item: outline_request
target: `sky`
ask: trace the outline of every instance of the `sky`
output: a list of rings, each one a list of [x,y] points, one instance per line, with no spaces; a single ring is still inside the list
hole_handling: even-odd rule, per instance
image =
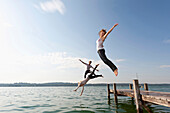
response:
[[[87,67],[78,60],[81,59],[85,62],[92,61],[92,67],[99,63],[99,69],[100,71],[95,74],[101,74],[105,77],[91,80],[90,83],[111,83],[115,82],[120,83],[130,83],[132,80],[137,78],[142,83],[170,83],[170,21],[170,13],[169,0],[159,1],[161,0],[144,0],[140,1],[130,0],[126,1],[110,0],[60,0],[0,0],[0,55],[0,83],[6,83],[25,82],[34,83],[57,82],[77,82],[83,79],[84,73]],[[116,77],[109,67],[102,62],[97,53],[96,48],[96,40],[99,38],[98,33],[102,28],[109,30],[115,23],[119,24],[108,36],[104,43],[104,49],[105,47],[107,57],[119,68],[119,75]]]

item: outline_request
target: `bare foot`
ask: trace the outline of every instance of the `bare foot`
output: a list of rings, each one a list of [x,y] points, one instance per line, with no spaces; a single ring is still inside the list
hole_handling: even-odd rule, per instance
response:
[[[118,73],[118,69],[117,68],[114,72],[114,73],[117,77]]]
[[[78,90],[72,90],[76,92]]]
[[[95,65],[98,66],[99,66],[99,64]]]

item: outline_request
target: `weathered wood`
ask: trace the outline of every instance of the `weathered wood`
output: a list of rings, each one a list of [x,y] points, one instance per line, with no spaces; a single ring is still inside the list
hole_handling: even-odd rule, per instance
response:
[[[116,84],[114,82],[113,86],[114,92],[114,100],[117,105],[118,100],[117,102],[117,95]]]
[[[144,101],[151,102],[152,103],[165,106],[170,107],[170,92],[168,98],[166,94],[159,95],[162,93],[159,92],[155,94],[153,92],[151,93],[152,92],[147,92],[147,94],[146,95],[142,95],[143,102]]]
[[[132,89],[132,84],[129,84],[129,89]],[[133,102],[133,97],[131,97],[131,98]]]
[[[121,90],[117,90],[117,95],[119,96],[123,96],[134,97],[133,91],[134,93],[134,91],[130,89],[125,89]]]
[[[144,84],[145,90],[145,91],[143,90],[139,91],[141,95],[140,98],[141,100],[142,98],[142,102],[148,102],[156,104],[161,105],[168,107],[170,107],[170,92],[166,92],[150,91],[146,91],[146,89],[148,89]],[[135,97],[134,92],[134,90],[132,89],[116,89],[116,84],[112,87],[114,87],[114,90],[113,90],[108,87],[109,98],[110,98],[110,94],[116,94],[115,97],[116,101],[115,102],[117,101],[117,96],[124,96],[133,97],[133,98]],[[148,109],[145,105],[141,104],[145,109]],[[131,87],[129,84],[129,88]]]
[[[170,107],[170,92],[165,92],[149,91],[142,91],[141,89],[140,93],[142,96],[142,100],[148,102],[156,104],[165,106]],[[134,91],[130,89],[117,89],[117,96],[123,96],[134,97]],[[113,92],[113,90],[109,90],[111,91],[112,94]]]
[[[144,88],[147,92],[148,90],[148,84],[146,83],[144,83]]]
[[[144,101],[142,101],[142,107],[149,113],[154,113],[146,106]]]
[[[132,89],[132,84],[129,84],[129,89]]]
[[[134,79],[136,80],[133,80],[134,94],[136,106],[137,113],[143,113],[143,110],[141,105],[142,105],[140,91],[138,81],[139,80]]]
[[[107,84],[107,86],[108,98],[110,101],[110,84]]]

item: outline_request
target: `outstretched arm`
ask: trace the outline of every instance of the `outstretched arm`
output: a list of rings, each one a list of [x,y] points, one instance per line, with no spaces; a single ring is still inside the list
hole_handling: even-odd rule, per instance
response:
[[[82,90],[80,96],[82,95],[84,90],[84,86],[83,85]]]
[[[96,71],[99,71],[97,68]],[[93,67],[92,67],[93,69],[95,68]]]
[[[104,41],[108,35],[118,24],[116,24],[103,36],[102,40]]]
[[[79,60],[79,61],[86,65],[87,64],[80,59]]]
[[[96,69],[99,65],[98,63],[93,70],[91,74],[95,74],[94,73]]]

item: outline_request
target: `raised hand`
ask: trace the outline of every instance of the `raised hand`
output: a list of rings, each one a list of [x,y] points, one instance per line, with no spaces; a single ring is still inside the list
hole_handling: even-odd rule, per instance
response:
[[[119,24],[117,23],[113,26],[115,27]]]

